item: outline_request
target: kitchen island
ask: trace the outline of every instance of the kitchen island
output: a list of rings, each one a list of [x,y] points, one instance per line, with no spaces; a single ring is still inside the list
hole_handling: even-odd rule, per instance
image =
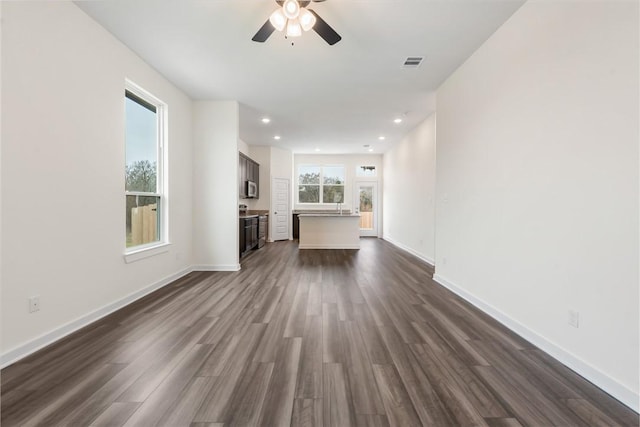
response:
[[[360,249],[360,237],[359,214],[342,214],[337,213],[302,213],[298,215],[299,219],[299,249]]]

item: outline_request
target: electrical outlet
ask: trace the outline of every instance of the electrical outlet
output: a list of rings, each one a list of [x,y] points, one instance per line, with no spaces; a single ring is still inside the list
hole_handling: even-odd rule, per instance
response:
[[[39,296],[33,296],[28,299],[29,305],[29,312],[31,313],[36,312],[40,310],[40,301]]]
[[[569,310],[568,315],[568,324],[576,328],[580,327],[579,326],[579,312],[574,310]]]

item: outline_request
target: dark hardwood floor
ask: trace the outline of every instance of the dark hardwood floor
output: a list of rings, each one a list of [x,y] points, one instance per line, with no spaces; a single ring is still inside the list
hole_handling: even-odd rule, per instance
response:
[[[296,242],[271,243],[247,257],[240,272],[195,272],[1,371],[1,419],[3,427],[23,425],[132,426],[358,425],[437,426],[610,426],[639,424],[639,416],[564,366],[432,281],[432,270],[427,265],[379,239],[363,239],[361,251],[325,250],[298,251]]]

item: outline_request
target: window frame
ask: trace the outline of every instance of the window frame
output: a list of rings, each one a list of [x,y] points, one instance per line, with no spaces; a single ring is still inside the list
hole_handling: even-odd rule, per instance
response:
[[[166,165],[168,164],[167,157],[167,128],[168,108],[166,103],[138,85],[127,79],[125,83],[124,99],[126,103],[127,92],[134,96],[130,99],[146,108],[150,106],[155,108],[157,132],[156,151],[157,156],[156,167],[156,192],[127,191],[125,186],[124,196],[125,208],[127,196],[159,197],[159,222],[158,226],[159,240],[152,242],[134,246],[126,247],[126,224],[125,222],[124,256],[127,263],[135,261],[167,251],[170,244],[169,238],[168,189]],[[126,154],[126,130],[124,146]],[[126,167],[126,160],[123,165]]]
[[[335,204],[337,202],[324,202],[324,186],[343,186],[343,204],[345,203],[346,197],[347,170],[344,164],[298,164],[296,174],[296,204],[306,206],[331,205]],[[319,186],[319,200],[317,203],[313,202],[300,202],[300,185],[316,185],[314,184],[300,184],[299,178],[300,178],[300,167],[314,167],[320,169],[320,174],[318,188]],[[342,168],[344,179],[342,184],[324,184],[324,168],[337,168]]]
[[[377,166],[372,164],[362,164],[355,167],[355,174],[357,178],[362,178],[366,179],[371,178],[377,178]],[[373,171],[373,173],[371,174],[364,174],[360,172],[366,168],[374,168],[372,169],[368,169]]]

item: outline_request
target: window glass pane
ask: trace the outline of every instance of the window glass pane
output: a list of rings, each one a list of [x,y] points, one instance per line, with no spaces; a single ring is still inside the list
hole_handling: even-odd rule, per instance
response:
[[[157,192],[158,129],[156,113],[132,99],[125,97],[126,143],[126,191]]]
[[[299,185],[299,203],[319,203],[319,195],[320,185]]]
[[[374,230],[373,205],[373,186],[362,186],[359,188],[360,204],[359,202],[360,220],[360,230]]]
[[[344,167],[340,166],[334,167],[323,167],[323,184],[344,184],[345,181],[344,176]],[[326,203],[327,201],[325,198],[324,200]]]
[[[374,166],[358,166],[356,169],[356,174],[357,176],[368,177],[372,177],[376,176],[376,167]]]
[[[144,196],[126,195],[126,246],[128,247],[140,245],[159,241],[160,213],[160,197],[152,196]]]
[[[323,185],[323,203],[344,203],[344,186],[342,185],[337,186],[333,185]]]
[[[298,184],[320,184],[320,167],[316,166],[299,166],[298,171],[299,169],[299,179]]]
[[[126,165],[126,191],[134,191],[156,193],[157,184],[156,180],[157,174],[157,162],[152,164],[146,160],[142,160]]]
[[[373,187],[360,187],[360,204],[359,209],[361,213],[368,212],[373,212],[373,207],[372,203],[373,199]]]

